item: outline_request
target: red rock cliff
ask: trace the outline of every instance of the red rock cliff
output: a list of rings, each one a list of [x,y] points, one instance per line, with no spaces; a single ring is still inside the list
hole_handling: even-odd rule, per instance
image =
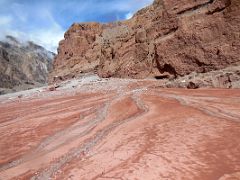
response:
[[[201,73],[220,69],[234,65],[239,64],[240,60],[240,0],[235,0],[155,0],[153,4],[137,12],[131,20],[107,24],[91,23],[73,24],[65,34],[65,39],[60,42],[58,52],[54,64],[54,70],[50,76],[52,82],[57,75],[62,79],[71,78],[85,72],[95,72],[102,77],[128,77],[135,78],[158,77],[164,76],[173,77],[186,75],[194,71]]]

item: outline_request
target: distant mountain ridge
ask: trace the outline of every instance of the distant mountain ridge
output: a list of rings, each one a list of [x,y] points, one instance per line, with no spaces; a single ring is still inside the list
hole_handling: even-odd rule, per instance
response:
[[[54,53],[47,50],[41,46],[34,43],[30,41],[26,42],[21,42],[16,38],[12,36],[6,36],[5,40],[0,41],[0,95],[8,92],[12,92],[29,89],[29,88],[38,87],[46,84],[48,79],[48,74],[52,67],[52,61],[55,55]]]

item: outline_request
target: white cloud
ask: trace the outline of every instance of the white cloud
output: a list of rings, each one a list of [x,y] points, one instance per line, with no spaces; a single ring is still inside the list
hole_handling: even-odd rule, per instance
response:
[[[43,46],[47,49],[56,53],[57,48],[59,41],[63,39],[64,37],[64,32],[65,32],[62,27],[58,24],[52,15],[51,12],[46,9],[40,14],[42,14],[42,18],[47,19],[50,25],[51,26],[45,27],[47,28],[34,29],[31,33],[29,37],[29,39]]]
[[[125,19],[129,19],[133,17],[133,13],[130,12],[125,15]]]
[[[149,5],[154,1],[152,0],[120,0],[122,1],[116,0],[100,0],[102,1],[94,0],[90,0],[84,1],[82,0],[81,6],[79,6],[79,1],[81,1],[81,0],[75,1],[69,1],[69,0],[64,3],[63,9],[71,9],[71,11],[75,14],[82,15],[82,19],[81,16],[79,20],[80,23],[83,18],[84,21],[86,15],[91,14],[101,15],[116,12],[129,12],[128,17],[129,19],[130,14],[135,12],[140,9]],[[117,15],[117,14],[115,16],[117,21],[118,16]],[[79,7],[77,8],[71,8],[73,7]]]
[[[15,28],[15,24],[17,20],[15,21],[11,16],[5,15],[0,15],[0,27],[1,25],[0,34],[0,39],[4,40],[6,35],[10,35],[15,37],[21,41],[32,41],[42,46],[48,50],[49,50],[56,53],[57,48],[59,41],[63,39],[65,29],[64,31],[61,26],[57,23],[50,12],[46,10],[42,13],[43,19],[47,19],[48,23],[48,26],[39,28],[40,27],[31,27],[29,30],[25,31]],[[22,25],[26,26],[28,22],[24,19],[21,20],[25,22],[27,22]]]
[[[64,32],[65,31],[61,29],[63,28],[53,26],[53,27],[46,29],[41,29],[33,31],[29,37],[28,35],[28,39],[35,42],[40,45],[51,51],[56,53],[56,51],[59,41],[63,39]]]
[[[12,17],[11,16],[3,15],[4,16],[0,16],[0,26],[8,26],[12,21]]]
[[[40,1],[34,1],[8,0],[0,0],[0,38],[6,35],[11,35],[21,40],[28,41],[32,41],[42,46],[51,51],[56,52],[59,41],[63,39],[64,33],[67,30],[62,28],[67,26],[65,24],[71,24],[70,20],[64,17],[69,15],[77,17],[77,22],[83,22],[86,18],[88,14],[96,16],[96,20],[98,15],[101,16],[104,14],[111,14],[112,12],[116,12],[116,18],[122,17],[126,13],[124,19],[130,19],[137,10],[150,4],[154,1],[152,0],[124,0],[120,1],[116,0],[109,1],[105,0],[100,1],[96,0],[90,0],[86,1],[82,0],[74,1],[65,0],[53,1],[44,0]],[[59,12],[63,12],[69,10],[70,8],[73,13],[67,14],[60,14]],[[58,9],[58,13],[56,13],[55,9]],[[122,12],[121,16],[117,12]],[[9,7],[8,10],[4,7]],[[59,19],[56,22],[55,18]],[[58,22],[61,22],[61,26]]]

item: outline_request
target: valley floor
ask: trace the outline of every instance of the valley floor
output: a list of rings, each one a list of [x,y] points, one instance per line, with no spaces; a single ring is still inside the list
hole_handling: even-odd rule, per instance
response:
[[[162,89],[158,87],[158,82],[149,80],[124,80],[116,79],[102,80],[95,77],[88,77],[63,83],[54,92],[45,87],[35,90],[0,96],[0,179],[79,179],[83,180],[98,179],[141,179],[145,180],[156,179],[190,179],[209,180],[218,179],[222,180],[233,179],[240,179],[240,90],[208,89],[189,90],[183,89]]]

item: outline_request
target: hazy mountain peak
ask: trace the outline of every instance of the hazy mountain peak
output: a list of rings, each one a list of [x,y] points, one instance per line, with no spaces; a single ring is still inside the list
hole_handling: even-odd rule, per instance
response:
[[[11,45],[17,46],[21,46],[22,43],[16,38],[10,35],[5,36],[5,39],[3,41]]]
[[[28,89],[29,88],[40,86],[46,84],[48,80],[48,73],[52,68],[52,61],[55,55],[55,54],[47,50],[43,47],[31,41],[27,41],[23,42],[12,36],[6,36],[4,40],[0,42],[0,94],[2,88],[7,90],[4,92],[9,92]]]

